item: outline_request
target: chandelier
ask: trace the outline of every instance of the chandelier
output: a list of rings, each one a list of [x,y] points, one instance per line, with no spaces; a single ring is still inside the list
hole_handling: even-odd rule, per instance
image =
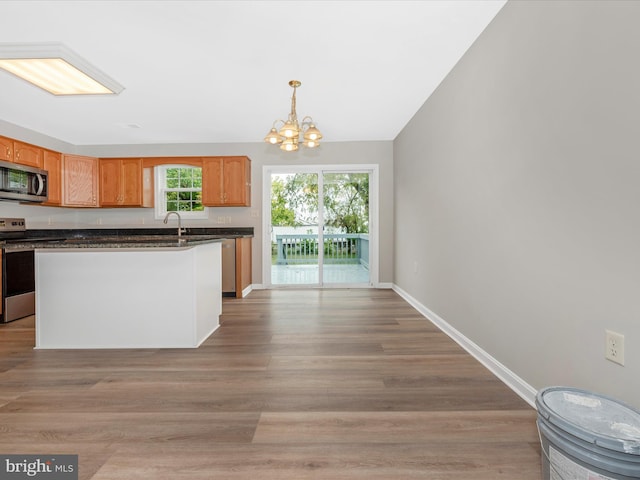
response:
[[[293,93],[291,101],[291,111],[286,122],[282,120],[278,120],[274,121],[272,128],[264,139],[265,142],[275,145],[280,145],[280,149],[289,152],[298,150],[300,141],[306,148],[313,148],[317,147],[322,136],[320,132],[315,126],[311,117],[307,116],[303,118],[302,122],[298,122],[296,111],[296,89],[301,86],[301,82],[297,80],[292,80],[288,83],[293,89]],[[281,121],[282,126],[278,131],[275,126]]]

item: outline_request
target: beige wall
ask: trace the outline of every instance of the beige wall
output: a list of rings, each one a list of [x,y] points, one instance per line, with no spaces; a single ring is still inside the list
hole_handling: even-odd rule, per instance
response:
[[[379,166],[380,188],[380,224],[385,227],[380,229],[379,282],[391,284],[393,272],[392,258],[393,244],[393,175],[392,142],[351,142],[337,143],[325,142],[318,150],[304,150],[294,153],[283,153],[278,148],[262,143],[230,144],[142,145],[98,146],[70,146],[5,123],[0,123],[0,135],[5,135],[57,150],[62,146],[65,153],[72,149],[75,153],[99,157],[138,156],[149,156],[248,155],[252,161],[252,208],[211,208],[209,220],[184,221],[186,226],[201,227],[253,226],[255,234],[253,245],[253,283],[262,284],[262,171],[264,165],[312,164],[317,165],[356,164],[375,164]],[[104,228],[116,226],[129,227],[146,227],[153,226],[164,227],[161,220],[154,219],[154,209],[133,208],[111,209],[73,209],[37,206],[25,206],[0,201],[0,217],[26,217],[28,228]],[[217,224],[218,216],[231,217],[231,221],[224,224]]]
[[[609,394],[640,407],[640,141],[640,28],[640,2],[592,1],[509,1],[394,142],[395,212],[395,283],[536,389],[555,384],[585,388]],[[605,328],[623,333],[626,340],[626,367],[621,367],[604,360]]]

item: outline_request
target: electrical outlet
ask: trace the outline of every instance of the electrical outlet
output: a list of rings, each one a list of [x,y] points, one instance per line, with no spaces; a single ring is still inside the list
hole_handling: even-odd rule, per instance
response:
[[[605,357],[606,359],[618,364],[624,366],[624,335],[617,333],[612,331],[606,330],[606,346]]]

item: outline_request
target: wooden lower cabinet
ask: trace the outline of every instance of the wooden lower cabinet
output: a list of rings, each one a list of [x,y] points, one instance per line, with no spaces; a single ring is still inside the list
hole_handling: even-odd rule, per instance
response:
[[[75,155],[63,155],[62,160],[62,206],[85,207],[99,207],[99,184],[98,180],[99,176],[99,167],[98,158]]]
[[[100,159],[100,206],[118,206],[139,207],[143,205],[142,171],[142,159],[138,158],[114,158],[112,159]]]
[[[252,252],[251,250],[252,240],[250,237],[239,237],[241,238],[228,239],[222,240],[222,289],[223,295],[228,297],[243,298],[243,291],[252,284]]]
[[[243,290],[252,284],[252,238],[236,238],[236,298],[243,298]]]

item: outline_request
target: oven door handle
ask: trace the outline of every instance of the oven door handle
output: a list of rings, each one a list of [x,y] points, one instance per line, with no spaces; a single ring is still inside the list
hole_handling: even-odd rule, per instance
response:
[[[42,174],[38,173],[35,174],[38,183],[38,187],[36,192],[35,193],[37,196],[41,195],[44,189],[45,185],[45,183]]]

